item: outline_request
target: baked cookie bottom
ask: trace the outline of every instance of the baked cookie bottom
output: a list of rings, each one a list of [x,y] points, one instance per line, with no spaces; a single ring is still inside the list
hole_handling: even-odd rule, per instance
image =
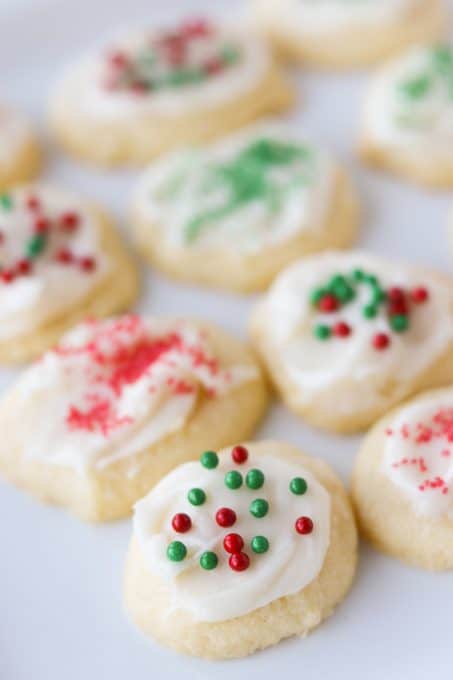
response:
[[[215,107],[197,110],[181,116],[158,116],[152,115],[121,119],[117,121],[93,120],[78,112],[71,99],[58,98],[50,106],[50,124],[57,140],[67,152],[81,159],[104,166],[127,165],[143,165],[163,153],[191,143],[195,144],[210,141],[247,124],[261,116],[286,110],[293,104],[295,96],[293,89],[277,65],[273,64],[257,86],[238,97]]]
[[[154,265],[172,278],[241,293],[250,293],[266,289],[278,273],[288,265],[300,257],[324,250],[345,248],[353,243],[357,235],[359,216],[359,207],[358,200],[348,177],[343,171],[339,171],[331,207],[323,225],[312,231],[303,231],[282,242],[268,247],[257,253],[243,253],[229,249],[219,249],[176,248],[168,243],[158,233],[163,230],[144,220],[136,210],[132,218],[135,228],[135,237],[141,253]]]
[[[88,294],[73,305],[33,330],[16,337],[0,341],[0,363],[5,364],[21,363],[37,357],[58,341],[64,332],[89,316],[102,317],[125,310],[135,302],[139,288],[139,280],[136,266],[117,232],[107,217],[97,209],[93,208],[100,231],[100,250],[109,258],[111,269]]]
[[[143,554],[136,540],[132,540],[127,558],[124,585],[124,599],[126,609],[134,622],[142,632],[181,653],[212,659],[225,659],[245,656],[275,644],[285,638],[296,635],[304,637],[332,613],[335,607],[341,602],[352,585],[357,561],[357,536],[354,518],[349,500],[344,487],[328,466],[321,460],[307,456],[292,446],[284,443],[270,441],[244,444],[248,449],[263,453],[278,450],[281,458],[291,460],[296,456],[327,490],[331,496],[331,539],[322,569],[316,579],[298,593],[280,598],[263,607],[231,620],[211,623],[195,621],[187,612],[180,610],[170,611],[172,603],[170,591],[167,584],[148,570]]]
[[[444,36],[448,22],[446,12],[441,0],[423,0],[413,8],[410,14],[385,26],[360,26],[358,30],[347,30],[302,36],[298,38],[279,30],[277,21],[273,25],[260,15],[258,1],[256,12],[258,23],[262,25],[262,30],[274,45],[280,56],[319,67],[344,69],[372,65],[391,57],[412,45],[434,41]]]
[[[410,503],[386,475],[383,469],[383,454],[385,446],[385,433],[388,426],[394,419],[400,409],[396,409],[375,425],[362,444],[354,466],[352,480],[352,496],[360,529],[366,539],[378,549],[409,564],[430,570],[438,570],[453,569],[453,520],[446,517],[434,518],[418,516]],[[438,392],[434,391],[433,396]]]
[[[0,166],[0,192],[6,191],[15,185],[24,182],[34,179],[39,173],[41,166],[41,151],[38,142],[35,138],[30,137],[21,147],[10,163],[4,166]]]
[[[6,479],[45,502],[65,507],[82,519],[95,522],[117,519],[129,515],[134,503],[148,492],[152,486],[177,465],[198,458],[202,451],[212,447],[219,448],[239,439],[251,436],[264,414],[268,404],[268,393],[266,385],[251,351],[243,344],[212,325],[203,322],[196,325],[207,333],[210,346],[224,367],[240,364],[257,367],[257,378],[244,383],[219,398],[210,398],[200,393],[196,406],[185,425],[144,450],[118,460],[103,468],[91,469],[84,473],[68,467],[25,458],[21,451],[20,433],[26,424],[21,416],[20,402],[15,387],[0,403],[0,430],[4,435],[0,450],[0,472]]]

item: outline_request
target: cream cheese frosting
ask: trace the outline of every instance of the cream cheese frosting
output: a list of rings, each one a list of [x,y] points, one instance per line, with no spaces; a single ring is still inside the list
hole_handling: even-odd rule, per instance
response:
[[[30,185],[18,187],[0,196],[0,341],[9,340],[30,332],[61,314],[80,301],[102,281],[109,272],[111,264],[101,248],[99,226],[95,215],[72,194],[46,185]]]
[[[115,120],[134,116],[151,115],[180,116],[197,110],[213,108],[256,87],[270,67],[271,59],[268,49],[260,39],[241,29],[217,26],[201,20],[201,30],[191,35],[190,22],[168,30],[138,31],[119,39],[114,45],[89,56],[73,67],[69,67],[58,85],[58,99],[73,102],[77,109],[93,120]],[[133,76],[130,69],[128,64],[133,64]]]
[[[421,516],[432,517],[447,516],[453,520],[453,389],[448,389],[418,399],[400,411],[394,420],[390,422],[387,429],[383,460],[383,467],[386,475],[412,505],[415,512]]]
[[[391,262],[363,253],[343,253],[331,252],[304,259],[287,269],[276,281],[259,309],[259,327],[266,344],[268,356],[274,354],[287,377],[298,389],[297,398],[301,405],[309,403],[319,395],[340,385],[351,385],[351,389],[343,390],[336,406],[340,412],[348,414],[374,407],[387,397],[380,394],[380,386],[392,380],[402,384],[420,374],[453,345],[453,293],[451,284],[446,280],[411,267]]]
[[[135,207],[139,220],[150,223],[150,228],[158,230],[170,246],[191,249],[226,249],[247,253],[256,252],[290,238],[300,232],[321,230],[324,224],[333,198],[337,168],[332,160],[325,152],[316,149],[299,134],[276,124],[268,123],[256,125],[240,133],[209,146],[187,149],[173,153],[151,165],[141,181],[136,196]]]
[[[171,613],[187,612],[197,621],[226,621],[244,615],[280,598],[299,592],[315,579],[321,571],[330,541],[330,494],[296,457],[290,460],[280,457],[277,443],[274,453],[253,454],[253,446],[248,450],[241,446],[216,455],[213,451],[203,455],[200,462],[191,462],[178,467],[157,484],[148,495],[135,506],[133,533],[140,546],[150,573],[162,578],[171,592]]]
[[[45,463],[72,467],[82,474],[94,470],[101,470],[118,460],[139,453],[160,439],[184,426],[202,394],[209,398],[215,398],[256,377],[256,369],[250,366],[236,365],[223,368],[212,352],[204,333],[188,322],[173,322],[130,315],[102,321],[89,320],[66,334],[58,345],[47,353],[23,375],[17,386],[16,391],[23,429],[19,438],[22,455]]]
[[[439,152],[451,153],[453,141],[453,50],[450,46],[441,45],[432,47],[420,47],[414,48],[385,67],[374,79],[366,102],[364,124],[364,129],[367,137],[384,145],[401,147],[407,149],[417,148]]]

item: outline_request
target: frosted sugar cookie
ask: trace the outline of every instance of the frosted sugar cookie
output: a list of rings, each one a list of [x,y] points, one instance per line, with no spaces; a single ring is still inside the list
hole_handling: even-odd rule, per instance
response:
[[[26,360],[38,355],[57,340],[65,330],[91,313],[103,316],[133,304],[137,294],[138,282],[134,266],[113,227],[98,208],[63,190],[40,184],[22,185],[0,195],[0,362],[7,363]]]
[[[359,520],[365,535],[376,547],[398,558],[423,568],[440,570],[453,568],[453,387],[425,393],[391,413],[375,426],[364,441],[355,465],[353,476],[353,493]]]
[[[127,515],[135,501],[146,493],[159,479],[176,465],[194,458],[209,442],[222,447],[239,431],[245,436],[249,436],[265,411],[267,395],[260,371],[249,350],[217,328],[191,321],[148,319],[131,315],[102,321],[90,320],[71,330],[58,345],[27,370],[0,404],[0,429],[3,441],[0,447],[0,471],[14,483],[46,501],[64,506],[83,518],[92,521],[113,519]]]
[[[386,58],[410,45],[437,39],[446,33],[447,19],[443,0],[251,0],[257,23],[266,36],[284,53],[293,58],[317,65],[331,67],[352,67],[370,64]]]
[[[38,171],[40,163],[40,154],[39,147],[31,126],[25,118],[18,112],[0,105],[0,192],[13,185],[34,178]]]
[[[262,302],[258,303],[251,322],[252,337],[282,397],[289,407],[315,425],[339,432],[352,432],[365,428],[399,402],[413,394],[427,388],[448,385],[453,379],[453,284],[451,278],[434,271],[386,260],[360,252],[342,253],[332,252],[302,259],[279,276]]]
[[[190,20],[171,28],[138,31],[88,57],[64,74],[51,102],[50,119],[54,131],[61,144],[70,152],[94,162],[108,165],[123,163],[143,164],[159,154],[187,143],[207,141],[246,124],[263,114],[280,111],[292,104],[293,93],[277,66],[268,47],[257,37],[242,28],[215,25],[206,20]]]
[[[164,644],[191,655],[218,659],[245,656],[294,635],[304,636],[329,616],[351,587],[356,565],[356,529],[348,497],[341,483],[325,463],[305,455],[288,444],[269,441],[236,446],[217,453],[211,450],[202,454],[199,462],[186,463],[172,471],[135,507],[133,534],[126,565],[125,602],[128,612],[140,630]]]
[[[210,146],[186,149],[170,154],[151,165],[142,178],[133,202],[133,215],[138,243],[145,256],[167,273],[178,278],[244,292],[265,288],[282,268],[301,255],[328,248],[348,246],[355,237],[358,219],[358,202],[347,176],[331,157],[288,128],[269,123],[256,125]]]
[[[414,48],[403,56],[385,66],[373,79],[365,101],[360,144],[361,155],[367,163],[402,175],[425,185],[436,187],[453,187],[453,48],[445,45]]]

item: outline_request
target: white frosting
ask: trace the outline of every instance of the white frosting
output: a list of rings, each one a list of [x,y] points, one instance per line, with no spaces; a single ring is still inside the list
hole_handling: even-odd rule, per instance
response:
[[[234,99],[255,88],[269,69],[271,58],[269,50],[262,41],[245,30],[216,27],[216,32],[207,47],[212,50],[212,46],[226,41],[239,49],[240,57],[237,62],[218,74],[203,81],[173,89],[165,87],[144,95],[132,94],[126,91],[113,91],[103,87],[106,71],[105,60],[106,50],[87,57],[83,61],[67,70],[58,86],[57,97],[66,107],[70,102],[80,113],[94,120],[114,120],[131,117],[152,115],[177,117],[195,111],[217,107],[226,101]],[[152,39],[158,36],[158,32],[143,31],[132,34],[117,42],[116,48],[133,54]]]
[[[46,353],[41,360],[25,372],[17,387],[18,402],[24,427],[20,434],[20,445],[23,456],[37,459],[49,464],[69,466],[82,473],[91,469],[101,469],[119,459],[137,454],[170,433],[182,428],[189,418],[201,392],[213,398],[224,394],[243,382],[256,377],[256,370],[250,366],[235,366],[222,369],[203,334],[189,324],[126,316],[115,319],[81,324],[65,336],[56,348]]]
[[[421,516],[436,517],[446,515],[453,520],[453,390],[449,389],[436,394],[420,398],[400,411],[398,415],[388,426],[383,462],[385,473],[411,503],[415,512]]]
[[[303,405],[328,392],[334,397],[337,384],[341,390],[332,403],[338,413],[349,414],[372,408],[386,399],[385,393],[380,395],[380,387],[391,380],[402,384],[416,377],[453,344],[453,290],[448,281],[427,275],[419,270],[362,253],[339,253],[333,252],[305,259],[286,270],[275,282],[260,308],[259,322],[266,344],[268,356],[276,356],[286,376],[297,388],[297,402]],[[322,313],[311,303],[310,296],[314,289],[327,285],[332,276],[338,274],[350,275],[354,269],[360,269],[377,276],[383,289],[399,286],[409,290],[424,285],[429,293],[429,300],[422,304],[410,304],[410,329],[403,333],[391,332],[385,308],[373,319],[363,319],[362,308],[369,303],[370,293],[368,286],[357,287],[357,297],[334,313]],[[350,325],[352,332],[349,337],[336,337],[323,341],[316,338],[313,331],[316,324],[325,324],[331,327],[341,320]],[[384,351],[377,351],[371,341],[378,332],[390,335],[391,344]],[[351,386],[346,389],[345,382]]]
[[[27,121],[17,112],[2,107],[0,110],[0,171],[8,168],[14,163],[16,155],[20,153],[25,146],[31,141],[32,137],[31,127]]]
[[[336,170],[333,161],[323,152],[315,149],[298,135],[278,125],[261,124],[207,147],[188,149],[171,154],[151,165],[143,177],[136,195],[136,210],[141,221],[148,222],[170,246],[191,249],[228,249],[241,252],[255,252],[290,238],[299,232],[315,232],[323,229],[333,198]],[[265,195],[255,196],[222,214],[222,208],[231,202],[233,192],[226,180],[219,180],[219,171],[222,166],[231,165],[246,148],[262,140],[291,145],[303,150],[304,156],[288,163],[270,165],[263,175],[270,189]],[[193,238],[189,237],[191,223],[196,218],[217,211],[217,215],[205,221]]]
[[[384,25],[394,21],[399,15],[404,17],[407,12],[419,4],[419,0],[256,0],[256,4],[261,15],[269,22],[275,23],[289,33],[300,36],[311,36],[315,33],[321,34],[329,34],[350,29],[359,29],[364,26],[376,26],[377,30]]]
[[[47,245],[43,252],[34,260],[31,272],[25,276],[18,276],[11,282],[6,284],[0,278],[0,341],[11,339],[33,331],[42,324],[53,319],[80,301],[104,279],[112,265],[101,251],[99,229],[94,215],[74,195],[43,185],[30,185],[17,188],[7,193],[12,199],[12,207],[6,210],[0,203],[0,270],[7,270],[14,267],[25,255],[28,243],[33,235],[33,226],[36,217],[42,216],[51,221]],[[69,248],[75,257],[94,257],[95,268],[88,273],[79,266],[63,264],[55,260],[56,253],[63,248]],[[71,234],[64,232],[55,224],[61,215],[68,212],[75,212],[79,217],[78,228]],[[27,208],[26,200],[32,195],[40,201],[42,209],[35,213]]]
[[[405,149],[418,149],[425,153],[434,151],[451,155],[453,144],[453,50],[450,51],[451,64],[443,67],[436,66],[436,56],[438,49],[418,47],[410,51],[384,68],[375,78],[366,101],[364,129],[366,136],[384,145],[401,147]],[[415,94],[410,95],[411,87],[415,89]]]
[[[330,495],[296,458],[290,461],[279,457],[277,443],[275,453],[251,454],[246,464],[236,465],[228,452],[221,453],[219,466],[214,470],[205,469],[199,462],[188,463],[177,468],[168,475],[143,499],[135,506],[134,535],[138,540],[150,572],[164,579],[169,587],[172,600],[169,613],[177,615],[179,609],[188,612],[197,621],[222,621],[245,615],[278,599],[301,591],[319,575],[330,541]],[[243,550],[250,558],[250,568],[238,574],[229,567],[227,554],[223,546],[224,536],[232,532],[240,534],[245,544]],[[250,490],[244,483],[240,489],[230,491],[224,483],[225,473],[235,468],[245,476],[250,468],[259,468],[265,475],[264,485],[258,490]],[[222,507],[233,508],[238,519],[232,528],[221,528],[215,521],[216,511]],[[171,562],[166,555],[167,546],[174,540],[182,541],[187,548],[187,557],[181,562]],[[187,513],[192,521],[192,529],[180,535],[173,530],[171,522],[175,513]],[[249,513],[249,505],[255,498],[263,498],[270,504],[266,517],[256,518]],[[219,565],[208,572],[200,567],[199,558],[206,551],[216,552]],[[315,525],[311,534],[301,535],[295,531],[295,521],[302,516],[310,517]],[[254,554],[249,545],[255,535],[265,536],[270,543],[267,553]],[[206,492],[206,502],[200,506],[192,506],[186,498],[190,488],[200,488]],[[309,486],[304,496],[290,493],[289,484],[294,477],[303,477]]]

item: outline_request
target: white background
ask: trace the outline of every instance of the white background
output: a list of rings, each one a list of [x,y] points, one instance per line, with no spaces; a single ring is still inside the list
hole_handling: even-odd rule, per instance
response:
[[[430,677],[452,677],[451,649],[453,638],[453,574],[432,574],[412,570],[363,546],[354,589],[332,618],[304,641],[294,639],[245,660],[214,664],[180,657],[142,638],[128,622],[122,610],[121,589],[123,562],[130,531],[129,521],[100,526],[87,526],[58,509],[42,506],[27,496],[1,483],[0,488],[0,680],[110,680],[189,677],[240,680],[252,676],[267,680],[279,675],[309,680],[329,678],[356,680],[420,680]],[[453,256],[447,250],[446,225],[450,201],[449,194],[432,194],[360,167],[353,153],[366,74],[294,73],[300,94],[298,112],[292,116],[318,141],[335,152],[349,167],[362,197],[363,215],[359,245],[390,257],[400,257],[452,271]],[[243,4],[229,0],[213,2],[122,0],[0,0],[0,97],[19,105],[36,119],[45,138],[44,113],[49,90],[60,65],[107,33],[127,24],[206,9],[231,14]],[[243,336],[253,300],[177,285],[148,272],[139,308],[159,314],[200,314]],[[47,139],[47,176],[106,204],[127,233],[126,206],[136,175],[131,172],[104,173],[77,165],[59,156]],[[289,415],[281,405],[276,405],[257,435],[285,438],[311,453],[326,458],[347,482],[360,437],[338,438],[313,431]],[[0,371],[0,390],[14,378],[14,371]]]

